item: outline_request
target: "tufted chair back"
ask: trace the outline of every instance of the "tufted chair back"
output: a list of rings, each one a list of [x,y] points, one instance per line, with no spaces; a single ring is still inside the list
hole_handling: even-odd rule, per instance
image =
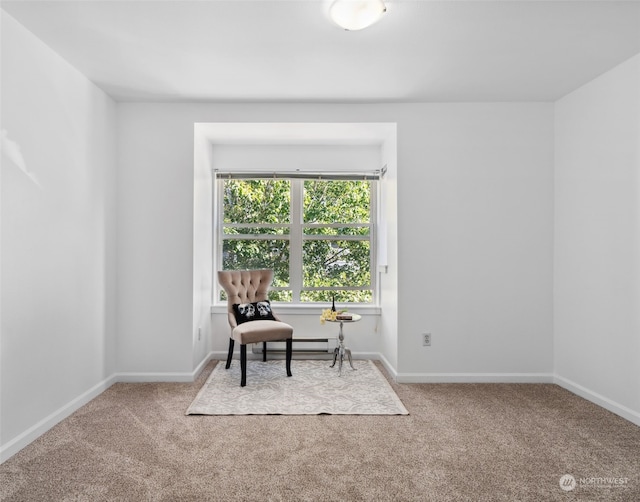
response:
[[[268,300],[268,293],[273,277],[273,270],[267,269],[260,269],[258,270],[245,270],[239,271],[231,270],[218,272],[218,280],[220,284],[224,289],[227,295],[227,302],[230,322],[235,326],[235,319],[233,315],[233,305]]]

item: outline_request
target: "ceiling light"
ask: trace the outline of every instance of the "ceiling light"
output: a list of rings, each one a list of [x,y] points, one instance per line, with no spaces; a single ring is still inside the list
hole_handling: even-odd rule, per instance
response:
[[[335,23],[346,30],[353,31],[365,28],[377,22],[382,16],[386,10],[383,0],[335,0],[330,7],[329,14]]]

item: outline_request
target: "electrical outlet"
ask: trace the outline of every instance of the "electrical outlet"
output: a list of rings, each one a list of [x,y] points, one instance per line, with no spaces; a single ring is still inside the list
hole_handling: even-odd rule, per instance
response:
[[[431,333],[424,333],[422,334],[423,346],[430,346],[431,344]]]

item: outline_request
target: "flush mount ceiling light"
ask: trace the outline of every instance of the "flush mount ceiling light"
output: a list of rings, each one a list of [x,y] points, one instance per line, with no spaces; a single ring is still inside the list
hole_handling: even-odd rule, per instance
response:
[[[369,26],[377,22],[387,10],[383,0],[336,0],[330,6],[329,13],[333,21],[339,26],[350,31],[360,30]]]

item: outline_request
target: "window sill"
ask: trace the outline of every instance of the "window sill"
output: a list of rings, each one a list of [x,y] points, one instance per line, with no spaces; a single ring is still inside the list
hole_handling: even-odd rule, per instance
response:
[[[323,310],[327,308],[327,304],[318,304],[302,305],[304,304],[289,305],[273,303],[274,311],[279,314],[288,315],[319,315]],[[379,316],[381,313],[381,307],[373,305],[361,305],[348,307],[342,306],[338,306],[338,310],[348,309],[349,312],[365,316]],[[210,314],[223,314],[227,313],[227,304],[219,304],[211,306]]]

